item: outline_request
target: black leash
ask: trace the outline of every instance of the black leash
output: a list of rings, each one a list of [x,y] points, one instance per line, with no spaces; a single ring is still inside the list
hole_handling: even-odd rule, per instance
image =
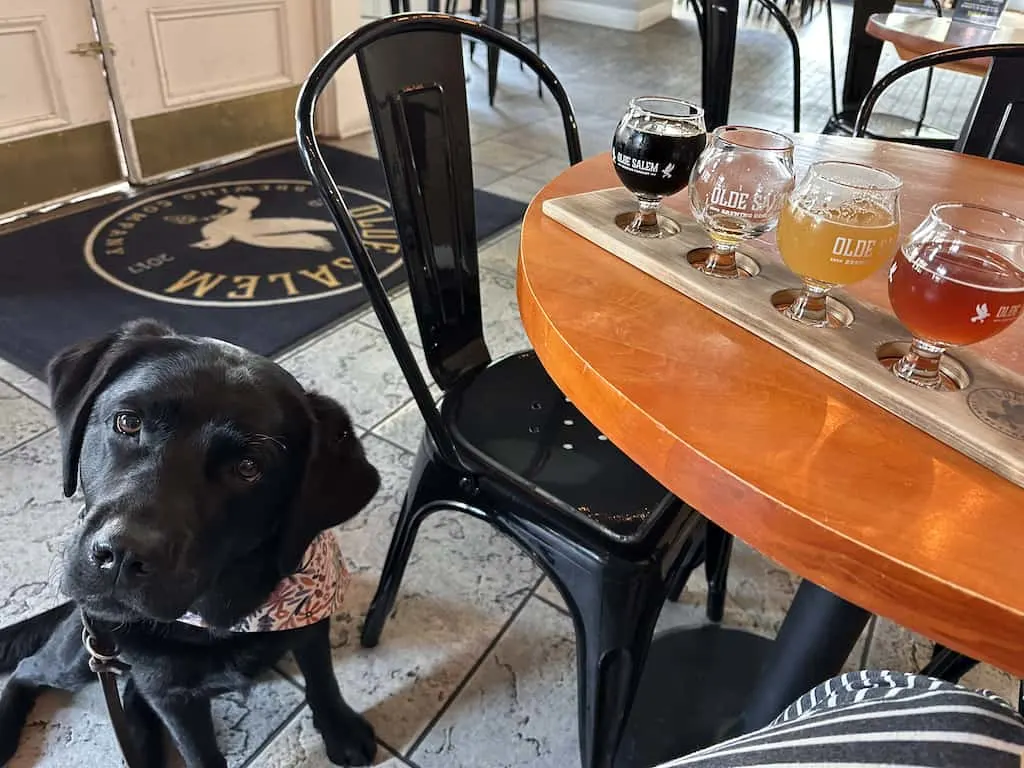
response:
[[[96,674],[101,685],[109,717],[125,763],[128,768],[144,768],[133,739],[117,686],[117,678],[130,670],[130,666],[119,658],[120,652],[116,644],[111,640],[96,632],[83,610],[80,617],[83,625],[82,639],[83,645],[90,657],[89,664],[90,670]]]

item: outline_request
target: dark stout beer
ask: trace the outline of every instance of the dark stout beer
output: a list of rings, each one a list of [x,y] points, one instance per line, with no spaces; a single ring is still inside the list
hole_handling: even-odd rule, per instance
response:
[[[623,122],[615,132],[612,145],[614,167],[622,184],[634,194],[660,197],[675,194],[686,186],[691,171],[706,143],[706,134],[699,126],[687,123],[667,123],[634,118]]]

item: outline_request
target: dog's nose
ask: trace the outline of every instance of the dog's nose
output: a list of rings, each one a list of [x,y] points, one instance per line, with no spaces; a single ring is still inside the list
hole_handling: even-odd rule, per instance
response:
[[[121,535],[111,537],[100,537],[93,541],[91,551],[91,560],[98,569],[108,574],[110,578],[129,581],[146,578],[154,572],[153,557],[145,552],[138,542],[132,542]]]

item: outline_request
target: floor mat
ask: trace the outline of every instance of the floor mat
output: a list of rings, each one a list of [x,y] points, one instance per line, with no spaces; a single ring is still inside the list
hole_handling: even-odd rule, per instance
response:
[[[362,308],[368,302],[345,247],[303,170],[294,146],[148,190],[145,194],[81,211],[0,235],[0,356],[41,377],[51,356],[68,344],[105,333],[122,322],[142,316],[160,318],[181,332],[218,337],[270,356],[291,346],[320,329]],[[325,146],[324,152],[379,271],[390,289],[405,280],[392,213],[379,160]],[[476,189],[476,232],[481,240],[522,219],[524,203]]]

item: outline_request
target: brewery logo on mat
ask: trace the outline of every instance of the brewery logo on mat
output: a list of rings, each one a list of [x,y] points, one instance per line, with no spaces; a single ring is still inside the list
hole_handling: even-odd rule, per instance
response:
[[[1015,391],[995,388],[983,388],[972,391],[967,398],[967,402],[972,412],[980,421],[1002,433],[1018,440],[1024,440],[1024,393]]]
[[[310,182],[295,180],[244,180],[195,186],[144,198],[125,206],[98,224],[87,238],[84,257],[95,274],[125,290],[163,302],[214,307],[253,307],[311,300],[357,290],[361,285],[353,263],[324,206]],[[353,218],[381,277],[400,267],[400,248],[389,201],[358,189],[340,187]]]

